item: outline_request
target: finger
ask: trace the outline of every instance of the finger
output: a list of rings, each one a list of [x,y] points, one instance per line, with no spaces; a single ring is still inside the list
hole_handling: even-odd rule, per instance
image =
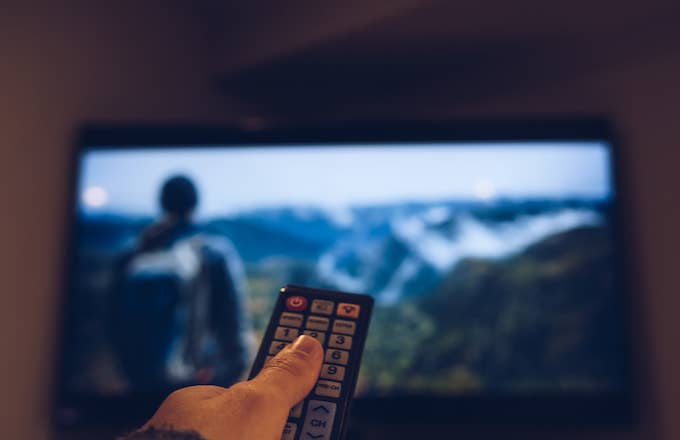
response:
[[[319,341],[310,336],[302,335],[296,339],[292,345],[283,350],[266,364],[260,372],[251,382],[253,386],[259,388],[262,392],[272,393],[275,398],[287,405],[287,409],[291,408],[305,397],[312,389],[318,377],[323,358],[323,349]]]

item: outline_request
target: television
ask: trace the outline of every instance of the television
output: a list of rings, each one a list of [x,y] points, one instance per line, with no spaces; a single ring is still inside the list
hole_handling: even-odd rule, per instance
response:
[[[55,418],[59,424],[144,419],[171,390],[189,384],[210,383],[225,386],[245,378],[281,285],[294,284],[370,294],[376,302],[352,412],[357,424],[397,420],[453,422],[568,422],[621,423],[633,419],[633,389],[630,363],[628,303],[615,148],[611,128],[604,119],[473,121],[446,123],[383,123],[249,130],[207,126],[87,125],[81,130],[74,159],[68,267]],[[181,286],[182,247],[197,237],[217,253],[224,277],[204,283],[202,289]]]

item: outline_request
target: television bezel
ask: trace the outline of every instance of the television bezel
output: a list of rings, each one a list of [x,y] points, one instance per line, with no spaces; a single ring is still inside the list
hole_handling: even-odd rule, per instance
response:
[[[246,130],[236,126],[165,124],[133,124],[87,123],[79,129],[72,156],[70,178],[63,293],[53,409],[54,424],[61,427],[86,426],[135,426],[150,416],[168,392],[137,394],[121,397],[110,397],[76,394],[65,388],[66,329],[74,319],[73,289],[75,265],[75,239],[77,232],[77,191],[80,174],[80,159],[84,150],[184,147],[190,146],[219,147],[258,145],[330,144],[386,142],[487,141],[569,141],[606,140],[610,147],[613,199],[612,232],[616,248],[614,259],[616,272],[615,287],[619,293],[625,341],[625,367],[626,386],[624,392],[593,395],[561,393],[510,396],[497,394],[467,395],[447,397],[416,396],[412,397],[361,397],[354,400],[352,418],[358,427],[368,423],[432,423],[566,425],[633,425],[637,419],[635,376],[632,354],[631,301],[627,277],[628,258],[625,226],[623,222],[620,168],[621,156],[611,123],[605,117],[568,117],[547,119],[536,118],[426,122],[402,121],[266,128]]]

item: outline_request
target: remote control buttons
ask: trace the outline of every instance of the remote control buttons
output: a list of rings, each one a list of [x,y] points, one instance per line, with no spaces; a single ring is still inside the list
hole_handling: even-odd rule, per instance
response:
[[[270,346],[269,350],[269,354],[271,355],[275,355],[286,347],[288,344],[287,342],[275,341],[273,341]]]
[[[281,440],[294,440],[297,429],[297,425],[298,424],[289,422],[285,425],[281,438]]]
[[[333,326],[333,333],[340,333],[349,335],[353,335],[356,330],[356,323],[351,321],[335,320]]]
[[[336,398],[340,397],[341,387],[341,383],[337,382],[325,380],[319,380],[315,389],[315,394],[322,396]]]
[[[349,352],[341,350],[333,349],[327,349],[325,357],[325,362],[346,365],[348,362],[349,356]]]
[[[337,315],[341,317],[356,319],[359,317],[360,308],[361,307],[355,304],[345,303],[339,303],[337,309]]]
[[[285,327],[277,327],[275,333],[274,339],[286,341],[293,341],[299,335],[299,331],[297,329]]]
[[[330,315],[333,313],[334,305],[334,301],[322,300],[317,300],[312,300],[311,310],[310,308],[311,313],[314,313],[326,315]]]
[[[332,348],[340,348],[348,350],[352,348],[352,337],[347,335],[331,334],[329,341],[328,346]]]
[[[283,326],[296,327],[301,327],[303,322],[303,315],[299,314],[285,312],[280,315],[279,324]]]
[[[327,335],[323,332],[321,332],[313,330],[305,330],[304,329],[303,334],[308,335],[316,339],[323,345],[325,341],[325,336]]]
[[[304,402],[304,400],[303,400],[293,407],[290,412],[290,417],[299,418],[300,418],[302,414],[302,410]]]
[[[328,330],[329,326],[329,320],[330,319],[316,316],[309,316],[307,319],[306,328],[315,330],[319,330],[323,331]]]
[[[310,400],[307,407],[306,418],[300,436],[300,440],[329,440],[331,435],[336,409],[336,404],[329,402],[317,400]]]
[[[320,377],[324,379],[330,379],[340,381],[344,380],[345,372],[345,367],[336,365],[323,364],[320,374]]]
[[[297,311],[304,311],[307,306],[307,301],[305,297],[299,296],[291,296],[286,299],[286,306],[288,310]]]

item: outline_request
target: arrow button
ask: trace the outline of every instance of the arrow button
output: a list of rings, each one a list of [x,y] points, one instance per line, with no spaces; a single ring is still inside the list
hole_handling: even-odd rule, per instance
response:
[[[327,406],[322,405],[318,405],[311,410],[314,412],[319,411],[321,410],[328,414],[330,411],[325,407]]]

